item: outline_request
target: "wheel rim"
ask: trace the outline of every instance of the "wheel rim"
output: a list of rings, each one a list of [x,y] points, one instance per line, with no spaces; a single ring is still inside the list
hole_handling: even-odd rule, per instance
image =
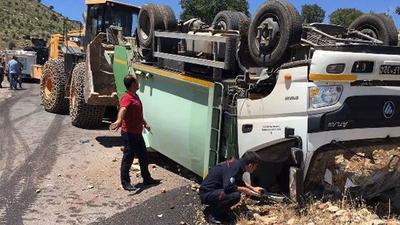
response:
[[[141,14],[140,21],[140,36],[145,40],[147,40],[149,38],[150,32],[150,21],[149,14],[147,12],[143,12],[143,14]]]
[[[52,82],[50,77],[46,77],[45,80],[45,93],[46,97],[49,97],[51,95],[52,87],[52,85],[53,87]]]
[[[217,25],[218,26],[220,30],[228,30],[227,27],[227,23],[224,21],[222,20],[218,22]]]
[[[374,27],[370,26],[365,26],[359,29],[358,30],[362,33],[367,35],[371,37],[379,40],[379,34],[378,32]]]
[[[255,42],[257,50],[262,54],[269,54],[273,52],[273,51],[279,43],[280,37],[280,23],[279,19],[276,15],[272,14],[266,14],[266,15],[259,19],[254,31],[256,34],[257,39]]]

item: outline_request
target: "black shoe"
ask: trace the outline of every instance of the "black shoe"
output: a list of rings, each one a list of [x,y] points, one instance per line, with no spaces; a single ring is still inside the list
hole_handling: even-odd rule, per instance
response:
[[[143,185],[156,185],[161,183],[161,181],[157,179],[158,180],[154,179],[150,178],[152,179],[149,179],[143,182]]]
[[[128,185],[122,185],[124,190],[128,191],[135,192],[139,189],[135,187],[134,187],[130,184],[126,184]]]
[[[216,218],[214,214],[210,211],[208,207],[204,210],[204,212],[205,218],[208,223],[215,224],[222,224],[221,221]]]

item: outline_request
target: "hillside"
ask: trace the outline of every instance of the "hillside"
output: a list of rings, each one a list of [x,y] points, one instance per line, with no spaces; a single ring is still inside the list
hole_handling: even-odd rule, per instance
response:
[[[0,51],[6,50],[15,45],[14,49],[23,49],[23,47],[31,45],[30,38],[42,38],[48,41],[51,34],[62,33],[65,19],[62,15],[50,9],[53,7],[48,7],[40,3],[40,0],[0,0]],[[79,25],[68,21],[67,24],[68,30],[75,29],[79,29]]]

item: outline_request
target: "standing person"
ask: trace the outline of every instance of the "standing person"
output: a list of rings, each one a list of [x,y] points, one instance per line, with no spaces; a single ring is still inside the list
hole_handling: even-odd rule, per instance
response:
[[[22,76],[22,71],[24,68],[24,66],[21,62],[17,60],[17,61],[19,64],[19,68],[20,68],[17,79],[19,84],[19,88],[22,89],[22,79],[21,74]]]
[[[17,60],[17,57],[15,56],[13,56],[11,60],[8,63],[8,72],[10,85],[10,89],[18,90],[17,89],[17,83],[18,76],[20,72],[20,65]]]
[[[136,92],[139,88],[138,82],[135,76],[131,75],[127,75],[124,79],[124,84],[127,90],[120,102],[120,107],[117,120],[110,125],[110,130],[118,130],[118,128],[122,126],[121,133],[124,143],[124,148],[120,174],[122,187],[128,191],[135,191],[138,189],[131,185],[129,173],[135,154],[136,154],[139,160],[141,175],[144,181],[143,182],[144,185],[159,184],[160,180],[154,180],[151,176],[148,169],[148,158],[147,151],[142,134],[143,127],[144,127],[151,132],[151,128],[147,122],[143,119],[143,106]]]
[[[2,83],[4,79],[4,69],[3,62],[0,58],[0,88],[2,88]]]
[[[260,156],[256,153],[252,151],[248,151],[239,159],[232,159],[218,164],[212,168],[201,184],[200,189],[200,197],[202,204],[210,205],[204,211],[207,221],[214,224],[220,224],[221,220],[225,220],[230,207],[238,203],[241,197],[241,193],[244,193],[248,195],[253,191],[259,193],[263,191],[263,187],[253,187],[242,179],[243,174],[246,172],[253,173],[256,169],[258,164],[261,160]]]

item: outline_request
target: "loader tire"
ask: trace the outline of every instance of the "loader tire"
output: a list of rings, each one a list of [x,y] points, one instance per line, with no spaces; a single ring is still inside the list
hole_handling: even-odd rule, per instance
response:
[[[177,21],[174,12],[170,6],[153,4],[145,4],[141,9],[138,16],[138,26],[137,24],[138,33],[139,45],[146,48],[152,48],[152,42],[155,30],[172,30],[170,31],[176,30],[177,25]]]
[[[97,128],[102,124],[102,120],[105,112],[105,106],[99,105],[88,105],[85,101],[84,95],[85,77],[85,62],[76,65],[74,69],[72,74],[72,78],[70,96],[70,114],[72,125],[82,128]]]
[[[270,67],[277,67],[288,60],[290,56],[290,46],[301,42],[300,41],[302,32],[301,22],[299,13],[294,6],[290,3],[282,1],[268,1],[258,8],[254,15],[249,28],[248,43],[251,57],[259,66]],[[260,36],[262,38],[257,38],[259,27],[266,27],[267,22],[273,26],[273,34],[269,42],[266,42],[267,34],[269,38],[269,33],[264,28]]]
[[[225,10],[227,11],[222,11],[218,13],[215,17],[213,22],[212,25],[214,29],[217,27],[222,30],[239,30],[241,22],[249,20],[245,14],[240,12],[233,11],[229,11]]]
[[[379,40],[383,42],[383,45],[387,45],[396,46],[398,42],[397,30],[394,24],[393,20],[386,16],[373,13],[369,13],[361,16],[356,19],[349,27],[349,29],[354,29]]]
[[[47,61],[44,66],[40,81],[40,97],[43,105],[46,111],[53,113],[60,114],[67,114],[69,109],[69,102],[67,98],[65,98],[65,91],[67,83],[67,76],[64,69],[64,61],[61,59],[56,59]]]

